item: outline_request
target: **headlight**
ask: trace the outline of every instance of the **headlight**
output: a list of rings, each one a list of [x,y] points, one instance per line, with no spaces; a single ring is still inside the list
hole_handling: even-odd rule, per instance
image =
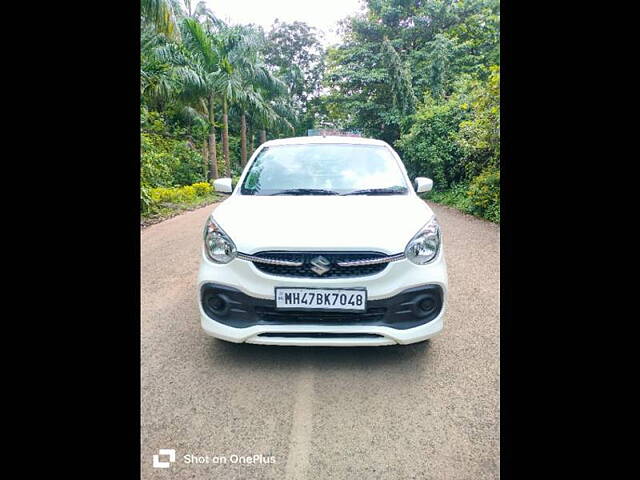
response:
[[[236,257],[237,252],[236,247],[231,239],[213,220],[211,216],[207,220],[204,230],[204,247],[205,253],[208,259],[216,263],[224,264],[228,263]]]
[[[405,256],[412,262],[419,265],[423,265],[431,262],[437,257],[440,247],[441,240],[440,235],[440,228],[434,215],[428,223],[419,231],[407,245],[405,249]]]

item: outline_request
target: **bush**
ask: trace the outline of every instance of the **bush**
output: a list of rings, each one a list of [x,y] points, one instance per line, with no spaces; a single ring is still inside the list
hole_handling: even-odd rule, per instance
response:
[[[431,201],[454,207],[464,212],[481,217],[496,223],[500,223],[500,172],[496,167],[491,167],[483,172],[468,183],[459,183],[454,185],[448,189],[441,191],[435,190],[424,197]]]
[[[437,186],[446,189],[459,182],[465,180],[465,174],[463,166],[459,159],[463,156],[462,149],[455,141],[454,136],[458,129],[459,125],[465,118],[466,112],[453,101],[439,105],[427,94],[423,103],[419,108],[414,118],[414,122],[410,129],[395,144],[402,153],[404,162],[411,177],[420,176],[426,176],[432,178]]]
[[[144,134],[141,137],[141,183],[149,187],[168,186],[172,185],[172,177],[170,165],[171,161],[170,155],[165,152],[158,151],[153,145],[149,136]]]
[[[179,203],[185,201],[189,201],[190,195],[189,190],[183,190],[169,191],[170,187],[189,185],[206,180],[205,166],[201,151],[197,149],[192,138],[185,138],[185,131],[169,126],[162,115],[157,112],[149,111],[143,108],[140,117],[141,121],[140,150],[140,200],[142,212],[147,212],[154,208],[158,203],[167,202]],[[166,190],[157,190],[162,187]]]
[[[206,180],[203,169],[204,162],[201,154],[196,151],[183,140],[176,140],[155,134],[142,133],[141,138],[141,175],[143,182],[155,187],[167,187],[187,185]]]
[[[472,83],[470,92],[467,96],[467,102],[464,106],[469,109],[469,118],[460,123],[460,128],[455,137],[456,141],[464,153],[467,172],[473,177],[477,176],[485,169],[490,166],[499,168],[500,162],[500,72],[499,67],[494,66],[490,68],[489,79],[485,82]]]
[[[158,187],[150,189],[149,193],[151,200],[151,204],[154,206],[164,203],[177,203],[179,194],[178,193],[179,188],[172,188]]]
[[[197,196],[203,196],[213,191],[213,188],[211,184],[207,182],[200,182],[192,185],[195,191]]]
[[[468,196],[470,203],[469,212],[495,222],[500,222],[500,171],[496,168],[492,167],[485,170],[471,182],[468,192]]]
[[[192,185],[171,188],[163,187],[150,188],[144,187],[141,190],[143,197],[146,197],[146,201],[142,201],[143,213],[156,212],[159,207],[166,206],[162,204],[187,204],[192,203],[204,197],[213,192],[212,186],[206,182],[200,182]]]
[[[203,168],[204,162],[202,154],[196,151],[184,141],[175,141],[171,153],[175,159],[173,167],[173,185],[190,185],[198,182],[202,182],[206,180]]]
[[[500,95],[499,84],[500,78],[499,67],[491,67],[488,81],[482,81],[468,77],[461,78],[456,84],[454,93],[445,99],[436,100],[427,92],[417,110],[411,118],[410,126],[395,144],[401,152],[410,176],[430,176],[437,187],[447,190],[458,184],[468,184],[489,169],[500,169]]]

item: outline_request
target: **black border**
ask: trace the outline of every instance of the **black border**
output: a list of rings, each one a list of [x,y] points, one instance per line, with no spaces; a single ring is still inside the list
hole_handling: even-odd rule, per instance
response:
[[[38,187],[29,194],[34,208],[16,207],[27,222],[19,229],[20,243],[33,241],[22,258],[35,262],[27,273],[38,272],[38,281],[26,280],[17,282],[30,296],[16,322],[29,327],[28,337],[30,356],[39,357],[37,369],[31,374],[23,374],[35,391],[20,396],[37,401],[33,408],[16,417],[27,422],[40,415],[38,422],[20,429],[29,435],[26,445],[47,445],[55,450],[35,453],[28,461],[28,469],[44,468],[49,476],[54,469],[81,472],[89,478],[99,473],[108,478],[140,478],[141,459],[140,254],[140,4],[135,0],[112,9],[92,2],[82,6],[40,5],[55,10],[32,15],[28,23],[42,21],[41,25],[29,28],[39,45],[18,49],[33,69],[29,76],[21,67],[20,83],[35,82],[20,98],[35,101],[31,108],[21,108],[32,117],[12,120],[31,135],[22,141],[10,140],[25,152],[22,156],[12,155],[13,162],[20,165],[22,175],[6,176],[7,182],[19,186],[26,182]],[[40,319],[33,308],[37,304],[48,307],[47,320]],[[39,51],[37,62],[24,53]]]

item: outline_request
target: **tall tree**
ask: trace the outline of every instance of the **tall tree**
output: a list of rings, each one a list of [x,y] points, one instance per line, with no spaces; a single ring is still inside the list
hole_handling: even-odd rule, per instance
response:
[[[218,86],[223,104],[223,154],[227,171],[230,175],[230,166],[228,134],[228,116],[230,108],[237,107],[241,121],[241,138],[244,138],[244,154],[241,158],[241,163],[246,165],[246,118],[247,112],[251,112],[253,118],[258,120],[264,126],[282,124],[291,127],[289,122],[283,115],[285,111],[274,108],[277,104],[276,99],[287,93],[287,88],[284,83],[273,75],[259,54],[260,40],[254,29],[246,27],[232,27],[225,31],[219,52],[221,56],[221,70],[218,81]]]
[[[367,0],[367,12],[347,18],[342,24],[343,43],[328,53],[325,84],[329,92],[323,97],[328,104],[323,111],[338,114],[346,128],[355,128],[366,134],[394,143],[409,128],[411,120],[411,89],[418,99],[428,90],[436,101],[442,101],[453,92],[455,78],[461,74],[488,75],[488,69],[499,57],[499,0],[424,0],[418,1],[396,0]],[[402,90],[408,95],[404,100]]]
[[[295,126],[298,134],[305,134],[307,129],[313,127],[313,113],[310,109],[310,105],[313,99],[318,97],[320,93],[322,77],[325,66],[324,60],[325,52],[320,41],[320,35],[315,28],[303,22],[298,21],[290,23],[275,20],[266,38],[265,45],[265,58],[267,63],[271,65],[278,77],[282,79],[288,87],[290,92],[290,104],[298,120]]]
[[[174,11],[174,6],[170,0],[141,0],[141,14],[143,19],[153,25],[156,31],[165,35],[169,38],[175,40],[180,40],[180,32],[178,28]]]
[[[216,97],[218,93],[218,79],[221,69],[222,59],[218,53],[220,42],[216,35],[204,29],[198,21],[192,18],[185,18],[182,23],[184,31],[184,43],[192,57],[193,62],[183,65],[183,85],[182,98],[192,101],[195,105],[195,111],[199,111],[206,116],[210,127],[208,143],[210,170],[210,179],[218,178],[218,171],[216,147],[216,121],[215,114],[217,106]],[[175,63],[178,58],[174,57],[172,59]],[[181,61],[184,57],[178,57]]]
[[[265,125],[292,127],[290,121],[292,114],[291,110],[280,109],[277,101],[290,96],[290,91],[284,81],[275,76],[261,53],[265,40],[261,30],[245,26],[241,41],[234,50],[233,60],[240,75],[244,90],[244,95],[239,100],[239,105],[241,121],[241,165],[245,165],[247,161],[246,139],[247,135],[247,115],[260,121]]]

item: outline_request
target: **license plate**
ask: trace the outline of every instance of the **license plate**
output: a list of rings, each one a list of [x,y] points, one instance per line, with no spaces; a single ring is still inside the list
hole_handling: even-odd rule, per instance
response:
[[[319,310],[358,311],[366,311],[367,292],[365,288],[352,289],[331,289],[309,288],[287,288],[275,287],[276,309]]]

